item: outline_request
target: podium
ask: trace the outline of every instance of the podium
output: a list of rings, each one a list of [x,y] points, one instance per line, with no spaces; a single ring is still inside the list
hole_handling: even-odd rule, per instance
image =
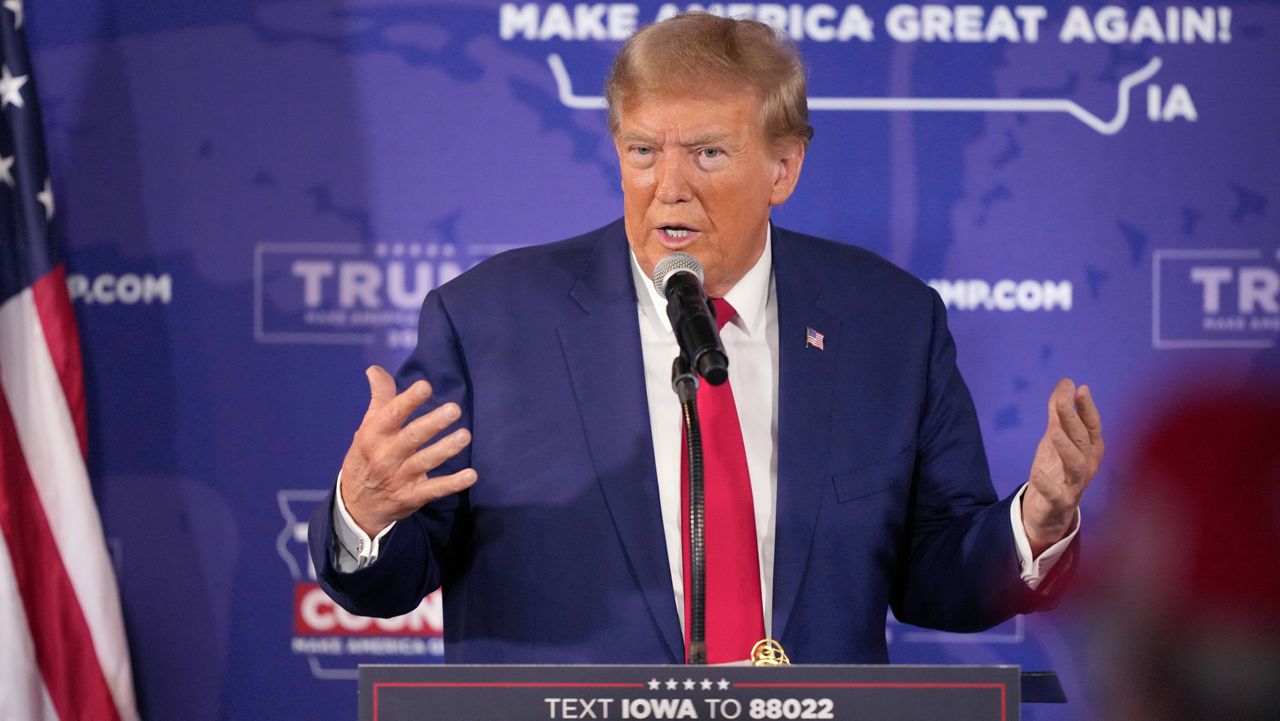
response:
[[[1019,717],[1024,679],[1017,666],[814,665],[773,667],[636,665],[632,666],[400,665],[362,665],[359,670],[360,721],[552,721],[589,719],[613,721],[653,721],[661,719],[700,719],[716,721],[862,721],[919,721],[926,718],[954,721],[1016,721]],[[1057,686],[1039,675],[1032,687]]]

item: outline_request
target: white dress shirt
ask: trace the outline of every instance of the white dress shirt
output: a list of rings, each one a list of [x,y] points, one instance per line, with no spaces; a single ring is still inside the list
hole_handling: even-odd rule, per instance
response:
[[[742,430],[753,498],[760,561],[763,610],[766,634],[771,635],[773,566],[776,528],[779,364],[778,317],[773,277],[770,229],[760,258],[724,298],[738,313],[720,332],[729,359],[729,378]],[[681,503],[681,416],[678,400],[670,386],[671,362],[680,351],[665,310],[665,301],[631,255],[647,396],[663,525],[676,608],[683,628],[684,614]],[[353,522],[343,502],[339,477],[333,521],[338,540],[337,567],[345,573],[363,568],[377,560],[379,542],[393,526],[388,526],[372,539]],[[1061,557],[1079,529],[1079,514],[1071,533],[1034,559],[1021,518],[1021,499],[1025,484],[1012,504],[1010,518],[1023,581],[1034,590]]]

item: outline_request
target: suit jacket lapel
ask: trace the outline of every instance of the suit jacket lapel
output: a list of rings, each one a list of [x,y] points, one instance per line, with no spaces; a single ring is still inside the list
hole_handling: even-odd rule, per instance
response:
[[[772,246],[777,297],[779,345],[779,442],[776,536],[773,584],[773,636],[783,640],[801,587],[816,526],[818,510],[825,490],[829,487],[827,462],[831,429],[831,409],[841,323],[836,315],[821,307],[823,274],[801,255],[802,244],[789,242],[786,232],[775,227]],[[806,344],[806,331],[811,328],[823,335],[823,350]]]
[[[585,432],[592,462],[632,572],[674,663],[684,658],[683,637],[676,612],[663,528],[650,428],[634,288],[623,227],[620,222],[606,229],[570,294],[585,313],[561,326],[558,331]]]

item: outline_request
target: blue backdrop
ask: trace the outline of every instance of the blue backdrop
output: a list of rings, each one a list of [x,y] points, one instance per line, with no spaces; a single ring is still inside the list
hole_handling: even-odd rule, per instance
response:
[[[502,249],[564,238],[608,222],[622,213],[616,156],[596,101],[609,61],[630,29],[687,5],[351,1],[109,3],[101,0],[47,0],[26,8],[59,215],[86,355],[92,476],[121,585],[142,710],[151,719],[354,718],[354,665],[361,661],[419,662],[439,659],[439,605],[431,598],[410,617],[379,624],[338,613],[315,588],[304,550],[305,520],[333,480],[368,397],[362,369],[374,361],[394,368],[414,342],[416,309],[427,290]],[[1200,367],[1241,386],[1274,371],[1280,324],[1280,225],[1274,204],[1280,187],[1280,5],[971,4],[718,4],[713,10],[771,20],[795,36],[811,69],[814,139],[797,195],[774,216],[785,227],[867,246],[935,285],[949,304],[962,367],[976,399],[998,490],[1005,494],[1024,481],[1054,380],[1066,374],[1090,383],[1102,406],[1113,455],[1130,442],[1158,399]],[[978,636],[952,636],[890,623],[891,655],[899,662],[1007,662],[1058,670],[1075,705],[1029,712],[1031,719],[1091,718],[1090,654],[1068,609],[1008,623]],[[1086,498],[1085,522],[1105,516],[1117,480],[1111,464]]]

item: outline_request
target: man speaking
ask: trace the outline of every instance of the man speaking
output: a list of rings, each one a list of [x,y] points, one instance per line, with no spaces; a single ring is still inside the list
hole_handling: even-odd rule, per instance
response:
[[[647,27],[628,40],[613,64],[607,87],[610,128],[620,160],[624,218],[580,237],[498,255],[426,296],[417,345],[395,381],[378,366],[368,369],[372,400],[342,465],[337,487],[310,524],[310,551],[322,585],[341,606],[357,614],[391,616],[408,612],[436,587],[443,587],[446,661],[500,663],[680,663],[686,660],[687,541],[682,506],[687,469],[678,401],[671,389],[671,362],[680,349],[651,274],[664,255],[683,251],[699,261],[729,361],[727,384],[699,386],[706,490],[706,646],[710,663],[745,659],[755,641],[772,636],[800,663],[886,663],[885,609],[907,623],[970,632],[1053,603],[1074,561],[1079,502],[1103,455],[1100,418],[1087,388],[1062,380],[1048,398],[1048,421],[1025,487],[1002,501],[994,494],[972,401],[958,371],[941,301],[927,286],[866,250],[773,227],[769,213],[796,189],[810,137],[803,66],[792,44],[764,24],[691,13]]]

